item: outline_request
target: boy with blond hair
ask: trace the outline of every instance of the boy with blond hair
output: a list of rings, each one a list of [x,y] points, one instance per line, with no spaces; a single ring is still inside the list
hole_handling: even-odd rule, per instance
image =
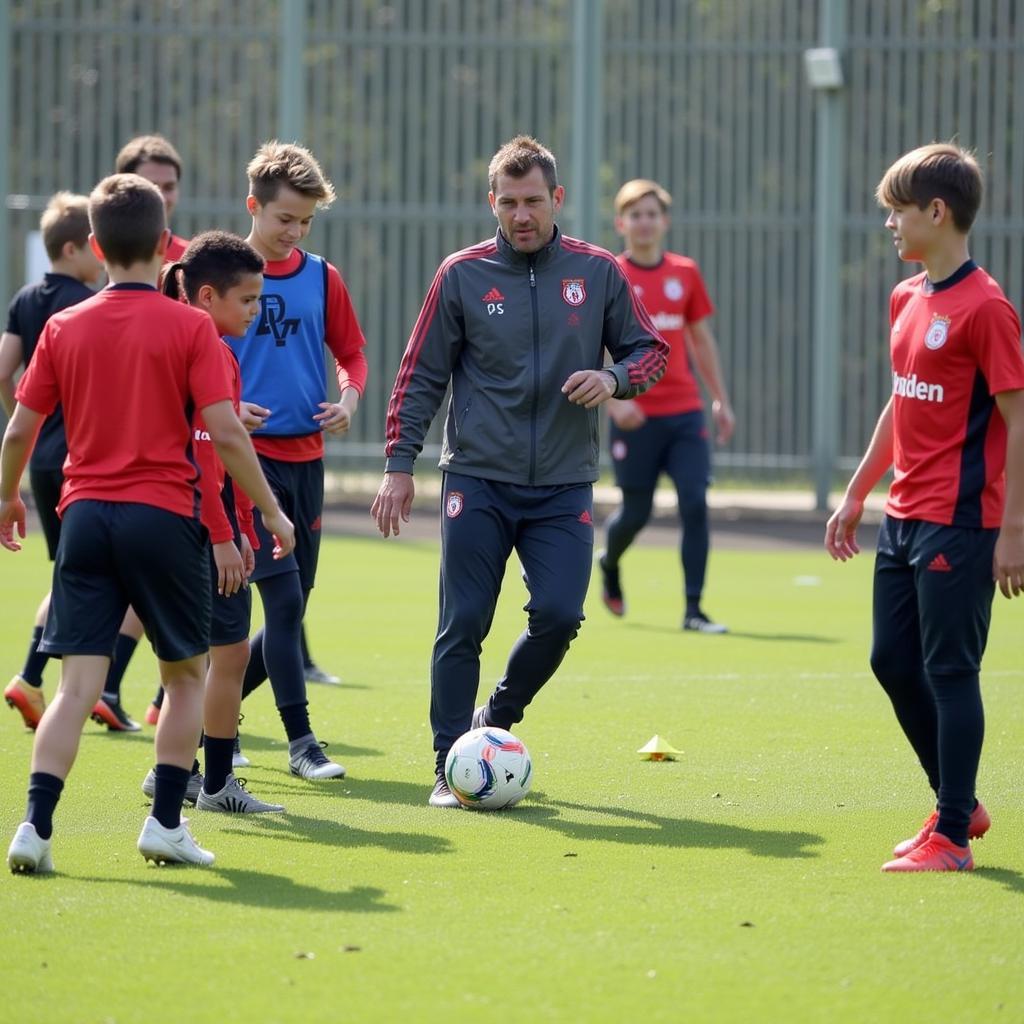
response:
[[[227,339],[239,362],[243,388],[243,420],[249,415],[253,442],[264,471],[280,503],[297,527],[295,557],[273,561],[260,514],[255,514],[255,528],[261,542],[252,576],[263,602],[265,625],[253,638],[243,694],[248,694],[269,676],[289,744],[289,767],[293,774],[310,780],[343,777],[345,768],[327,758],[310,725],[301,642],[302,619],[316,576],[323,502],[323,435],[343,436],[348,430],[366,381],[365,340],[340,273],[325,259],[299,248],[318,209],[326,209],[334,199],[334,190],[314,156],[305,147],[273,140],[261,146],[248,166],[249,194],[245,203],[253,221],[247,241],[266,261],[261,313],[242,339]],[[324,346],[335,358],[340,401],[328,402]]]
[[[901,261],[922,263],[925,271],[898,284],[890,297],[892,394],[880,416],[868,448],[826,530],[825,545],[832,558],[844,562],[859,552],[856,536],[866,497],[891,465],[894,472],[878,542],[874,572],[872,670],[882,686],[936,796],[937,806],[916,835],[898,844],[883,872],[970,871],[974,865],[969,840],[986,834],[991,819],[974,792],[985,727],[979,673],[988,634],[995,584],[1007,598],[1024,593],[1024,369],[1018,316],[997,283],[969,257],[968,235],[982,199],[982,176],[974,155],[952,144],[931,144],[906,153],[887,170],[875,192]]]
[[[206,536],[200,523],[189,409],[198,409],[228,471],[260,509],[279,558],[291,552],[295,532],[274,499],[235,411],[220,340],[208,315],[158,294],[156,283],[169,238],[159,190],[140,176],[127,174],[104,178],[90,195],[91,244],[105,262],[111,285],[91,299],[49,320],[31,366],[18,385],[16,406],[0,449],[0,545],[16,552],[25,533],[25,510],[17,489],[41,422],[60,401],[65,410],[69,455],[59,507],[63,522],[54,575],[53,598],[41,647],[63,657],[60,692],[43,716],[35,736],[26,815],[7,851],[12,871],[52,871],[51,840],[53,812],[77,753],[81,729],[103,687],[117,630],[130,603],[141,613],[157,656],[168,705],[156,731],[155,801],[136,845],[148,860],[210,864],[214,856],[197,845],[179,816],[202,723],[203,681],[210,626],[209,573]],[[109,415],[110,394],[118,395],[118,415]]]
[[[15,413],[15,374],[23,365],[28,367],[45,324],[54,313],[92,297],[104,267],[89,245],[88,197],[63,191],[52,196],[40,219],[40,230],[51,268],[41,282],[23,287],[10,303],[6,329],[0,339],[0,400],[8,417]],[[43,423],[29,465],[30,485],[51,562],[55,558],[60,532],[60,520],[56,512],[63,480],[63,466],[67,451],[63,414],[59,405]],[[3,692],[6,703],[20,713],[27,728],[35,729],[45,709],[42,672],[50,656],[39,650],[50,599],[49,591],[38,607],[28,652],[22,671],[13,677]]]

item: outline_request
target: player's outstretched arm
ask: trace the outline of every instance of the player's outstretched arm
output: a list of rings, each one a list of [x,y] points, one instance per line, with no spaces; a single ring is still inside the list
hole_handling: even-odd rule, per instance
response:
[[[45,416],[17,403],[6,429],[0,451],[0,545],[13,552],[22,548],[15,536],[25,538],[25,507],[19,495],[20,482]]]
[[[415,486],[412,474],[394,471],[385,474],[370,511],[376,522],[380,533],[386,538],[392,533],[397,537],[400,533],[400,522],[406,522],[410,520],[412,505],[415,493]]]
[[[846,490],[843,500],[827,522],[825,537],[825,548],[834,560],[845,561],[859,553],[860,549],[856,539],[856,531],[862,517],[865,499],[892,464],[893,448],[892,399],[890,398],[880,416],[868,447]]]
[[[264,524],[276,539],[274,558],[284,558],[295,548],[294,526],[281,510],[261,469],[250,439],[230,400],[223,400],[202,408],[201,413],[215,447],[229,474],[252,500],[261,513]]]
[[[1006,487],[1004,513],[994,553],[993,576],[1002,594],[1008,598],[1024,594],[1024,389],[996,394],[995,401],[1007,428]]]

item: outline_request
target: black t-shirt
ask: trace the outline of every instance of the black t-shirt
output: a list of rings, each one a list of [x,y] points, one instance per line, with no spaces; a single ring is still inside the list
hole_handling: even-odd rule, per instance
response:
[[[31,359],[44,326],[51,315],[94,295],[94,291],[78,280],[63,273],[46,273],[41,283],[25,286],[15,295],[9,307],[6,331],[21,338],[24,362],[26,367]],[[64,420],[60,405],[44,421],[30,463],[32,470],[61,470],[67,454]]]

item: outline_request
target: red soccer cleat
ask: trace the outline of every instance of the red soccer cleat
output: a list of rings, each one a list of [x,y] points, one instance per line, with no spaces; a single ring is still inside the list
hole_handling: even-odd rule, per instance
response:
[[[973,856],[969,846],[961,847],[953,843],[941,833],[933,832],[922,844],[905,856],[885,863],[882,867],[882,872],[966,871],[974,870]]]
[[[29,684],[19,675],[15,675],[3,692],[3,698],[8,705],[20,713],[27,728],[35,730],[41,720],[45,707],[45,699],[41,687],[36,687]]]
[[[606,608],[616,617],[624,617],[626,610],[624,595],[622,591],[618,567],[612,568],[606,567],[604,552],[598,556],[598,565],[602,578],[602,600]]]
[[[933,833],[938,821],[938,812],[936,809],[926,820],[917,835],[898,844],[893,851],[895,857],[902,858],[923,844]],[[971,840],[984,837],[991,825],[991,819],[983,805],[979,802],[971,814],[968,829],[968,839]]]
[[[149,725],[156,726],[159,720],[161,708],[156,704],[151,702],[147,708],[145,714],[145,722]]]

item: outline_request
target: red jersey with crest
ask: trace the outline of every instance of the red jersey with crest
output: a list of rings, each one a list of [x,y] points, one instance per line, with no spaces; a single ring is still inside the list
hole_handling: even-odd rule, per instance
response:
[[[969,528],[999,528],[1003,510],[1007,433],[993,396],[1001,392],[1024,389],[1024,365],[1018,316],[996,281],[970,260],[948,279],[933,286],[924,272],[897,285],[890,298],[894,478],[885,509],[891,516]]]
[[[687,340],[688,325],[698,322],[714,312],[697,263],[690,258],[666,251],[658,264],[649,268],[633,262],[627,254],[620,254],[616,258],[635,294],[644,305],[660,334],[670,347],[665,374],[654,387],[634,399],[647,416],[669,416],[693,411],[704,407],[698,382],[692,370]]]

